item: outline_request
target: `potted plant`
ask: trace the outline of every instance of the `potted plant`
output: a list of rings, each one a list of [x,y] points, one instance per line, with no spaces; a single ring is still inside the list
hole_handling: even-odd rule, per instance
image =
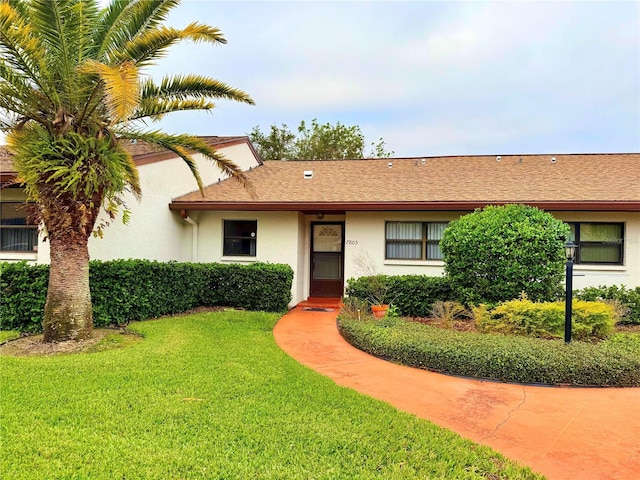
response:
[[[389,308],[388,290],[387,279],[385,275],[376,275],[371,277],[371,281],[369,285],[370,289],[370,292],[367,299],[370,304],[371,310],[375,318],[383,318],[386,314]]]
[[[357,268],[363,276],[369,277],[367,292],[365,299],[369,304],[374,317],[379,318],[383,318],[389,309],[391,301],[387,276],[378,274],[375,263],[367,251],[362,250],[355,255],[353,261]]]
[[[380,305],[371,305],[371,309],[373,314],[375,318],[382,318],[386,315],[389,308],[389,304],[382,304]]]

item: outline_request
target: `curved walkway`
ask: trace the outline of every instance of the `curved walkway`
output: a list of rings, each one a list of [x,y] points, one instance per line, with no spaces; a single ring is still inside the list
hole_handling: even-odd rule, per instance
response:
[[[375,358],[352,347],[339,334],[336,327],[337,308],[332,312],[305,311],[301,304],[281,318],[274,328],[274,336],[278,345],[296,360],[333,379],[336,383],[389,403],[400,409],[454,431],[467,438],[494,448],[510,458],[528,466],[552,479],[640,480],[640,388],[613,389],[535,387],[462,379],[398,365]]]

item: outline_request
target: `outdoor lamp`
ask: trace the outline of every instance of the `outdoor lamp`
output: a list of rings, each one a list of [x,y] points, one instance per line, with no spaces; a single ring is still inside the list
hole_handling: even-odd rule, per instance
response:
[[[572,292],[573,262],[576,252],[577,246],[573,241],[569,240],[565,245],[565,252],[567,261],[566,264],[566,281],[565,304],[565,334],[564,339],[566,344],[571,343],[572,329],[572,324],[571,320],[572,316]]]
[[[569,240],[564,246],[565,250],[566,258],[568,260],[574,261],[575,257],[577,246],[573,241]]]

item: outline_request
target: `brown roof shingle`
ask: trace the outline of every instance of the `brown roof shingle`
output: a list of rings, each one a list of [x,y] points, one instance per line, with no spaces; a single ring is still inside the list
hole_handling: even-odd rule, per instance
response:
[[[167,151],[143,141],[139,141],[133,142],[129,140],[120,140],[123,144],[126,150],[134,157],[138,157],[144,155],[156,154]],[[7,174],[15,172],[11,159],[12,155],[7,146],[0,145],[0,172]],[[220,146],[226,143],[248,138],[243,136],[205,136],[199,137],[212,146]]]
[[[358,204],[461,203],[465,202],[486,204],[494,203],[577,202],[636,202],[640,207],[640,154],[586,154],[582,155],[518,155],[502,156],[498,161],[496,156],[475,156],[319,161],[269,161],[247,173],[258,194],[255,199],[235,181],[225,181],[206,188],[204,199],[198,191],[176,198],[170,208],[220,209],[242,203],[250,203],[256,208],[269,204],[295,205],[300,204]],[[313,178],[305,180],[303,172],[313,170]]]

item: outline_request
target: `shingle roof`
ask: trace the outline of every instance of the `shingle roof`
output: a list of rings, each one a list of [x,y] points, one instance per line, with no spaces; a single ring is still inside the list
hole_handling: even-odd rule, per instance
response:
[[[492,156],[426,157],[395,159],[377,159],[322,161],[268,161],[247,174],[257,193],[254,199],[237,182],[227,181],[207,187],[203,197],[197,191],[175,199],[170,208],[214,209],[233,208],[245,203],[257,209],[270,204],[269,209],[285,209],[287,203],[300,209],[307,203],[315,207],[348,204],[352,208],[360,204],[388,204],[400,208],[398,204],[455,203],[484,204],[499,203],[572,202],[635,202],[640,209],[640,154],[586,154],[582,155],[526,155]],[[304,179],[304,171],[313,171],[313,179]]]
[[[0,172],[8,172],[13,171],[13,167],[11,159],[11,154],[6,146],[0,146]]]
[[[131,155],[135,157],[167,151],[143,141],[132,142],[128,140],[121,140],[125,148]],[[12,155],[6,146],[0,144],[0,172],[7,174],[15,172],[11,159]],[[224,137],[218,136],[202,136],[201,139],[212,146],[220,146],[226,143],[248,138],[243,136],[228,136]]]

